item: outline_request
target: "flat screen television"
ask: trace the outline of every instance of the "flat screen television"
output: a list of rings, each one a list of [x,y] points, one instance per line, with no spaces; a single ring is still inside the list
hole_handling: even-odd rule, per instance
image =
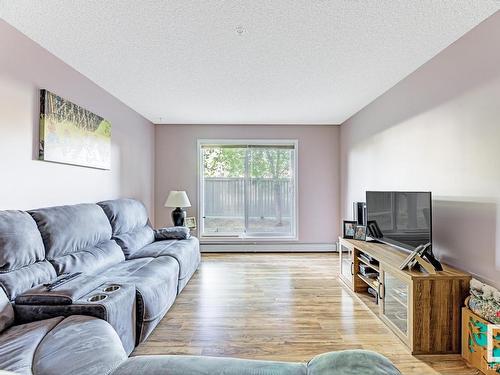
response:
[[[378,191],[366,191],[367,220],[368,235],[373,238],[381,242],[409,251],[414,251],[417,247],[422,246],[430,247],[432,243],[432,199],[431,192],[412,192]]]

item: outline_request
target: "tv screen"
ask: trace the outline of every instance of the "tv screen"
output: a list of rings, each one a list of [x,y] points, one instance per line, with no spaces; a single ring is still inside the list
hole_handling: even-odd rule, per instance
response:
[[[432,198],[430,192],[390,192],[366,191],[367,218],[368,235],[377,240],[407,250],[412,251],[421,245],[425,245],[432,242]]]

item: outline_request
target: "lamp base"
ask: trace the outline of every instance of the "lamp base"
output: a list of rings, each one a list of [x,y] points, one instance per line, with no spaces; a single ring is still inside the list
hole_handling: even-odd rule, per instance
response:
[[[174,226],[184,226],[184,224],[186,216],[186,212],[183,208],[179,207],[177,207],[177,208],[173,210],[171,215]]]

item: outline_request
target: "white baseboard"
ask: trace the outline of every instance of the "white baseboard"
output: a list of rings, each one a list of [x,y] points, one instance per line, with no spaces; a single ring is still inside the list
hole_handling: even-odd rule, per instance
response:
[[[258,244],[252,243],[248,244],[218,243],[216,244],[212,243],[200,243],[200,250],[207,253],[212,252],[333,252],[337,251],[336,243],[283,243],[279,244],[273,243],[272,244],[266,243]]]

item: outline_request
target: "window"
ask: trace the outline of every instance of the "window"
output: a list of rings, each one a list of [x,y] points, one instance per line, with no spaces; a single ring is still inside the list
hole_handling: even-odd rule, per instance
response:
[[[199,213],[200,233],[202,238],[281,239],[296,239],[296,187],[297,141],[216,141],[200,140],[198,144],[199,152]]]

